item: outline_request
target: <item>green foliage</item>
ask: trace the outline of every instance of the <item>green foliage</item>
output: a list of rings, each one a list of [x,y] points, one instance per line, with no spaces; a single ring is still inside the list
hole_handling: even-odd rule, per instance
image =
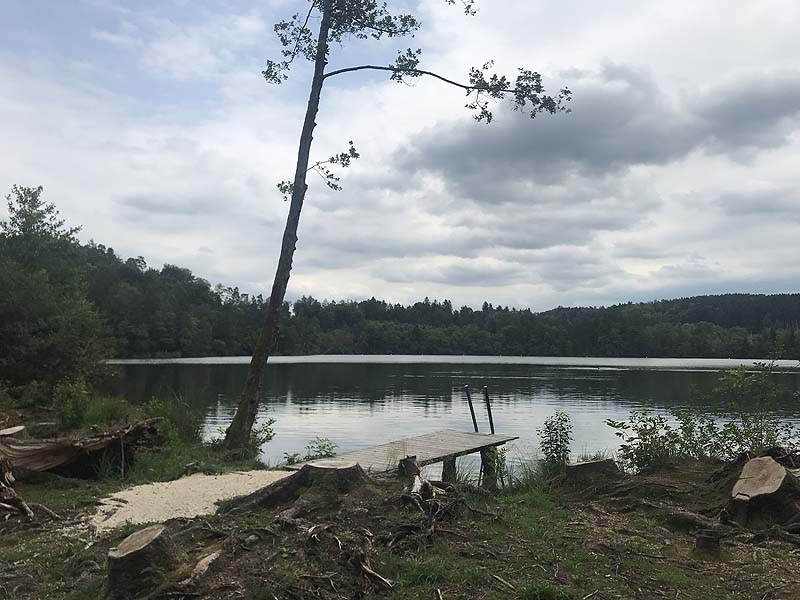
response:
[[[141,418],[141,408],[132,405],[122,398],[92,393],[83,379],[69,382],[61,382],[54,387],[52,394],[53,415],[55,419],[57,429],[62,432],[84,431],[90,428],[106,430],[116,426],[121,426]]]
[[[775,377],[775,362],[757,364],[754,371],[749,371],[744,367],[720,375],[720,383],[709,398],[719,406],[719,411],[703,413],[688,409],[673,409],[670,418],[647,411],[633,411],[627,422],[608,420],[607,424],[617,430],[616,435],[622,439],[619,455],[623,465],[632,470],[659,467],[685,459],[710,459],[732,460],[744,452],[756,453],[773,446],[794,449],[800,447],[800,433],[795,426],[785,420],[778,409],[780,400],[791,393],[782,388]]]
[[[800,357],[800,294],[768,296],[733,294],[599,308],[560,308],[541,313],[485,304],[478,310],[454,307],[450,301],[424,300],[406,306],[377,300],[321,302],[308,296],[283,306],[275,354],[500,354],[507,355],[729,357],[766,356],[783,346],[786,357]],[[10,342],[0,346],[0,377],[16,387],[39,379],[45,386],[78,377],[110,352],[98,312],[104,321],[116,356],[146,358],[251,354],[264,316],[265,298],[241,293],[237,287],[212,286],[186,269],[171,265],[151,269],[142,257],[122,259],[110,248],[92,243],[81,248],[62,228],[55,238],[33,240],[44,248],[37,254],[38,270],[23,264],[21,235],[15,232],[13,241],[0,237],[0,288],[11,292],[0,297],[0,338]]]
[[[9,218],[0,222],[0,316],[0,379],[17,389],[17,396],[24,394],[24,386],[36,381],[50,389],[59,381],[84,377],[96,372],[108,348],[101,319],[85,296],[85,263],[82,259],[82,249],[75,236],[78,230],[67,228],[53,204],[43,202],[41,188],[14,187],[7,198]],[[36,394],[46,395],[40,388]]]
[[[562,411],[557,411],[545,420],[541,428],[537,429],[537,433],[540,439],[540,449],[542,456],[542,461],[545,471],[553,473],[561,472],[569,461],[571,452],[572,428],[570,417]]]
[[[327,438],[320,437],[316,437],[305,447],[306,451],[305,456],[298,453],[284,453],[284,460],[287,465],[291,465],[306,461],[322,458],[327,458],[335,456],[337,445]]]
[[[205,411],[200,407],[190,404],[178,395],[173,395],[171,399],[153,398],[144,404],[140,413],[148,418],[159,417],[163,420],[159,426],[159,433],[170,443],[195,443],[202,438],[202,428],[205,418]]]
[[[674,462],[680,455],[679,450],[681,443],[680,433],[676,431],[665,416],[652,414],[643,410],[631,411],[628,422],[615,421],[610,419],[606,421],[607,425],[616,430],[615,434],[624,441],[619,448],[619,457],[625,467],[636,471],[646,468],[660,467]]]

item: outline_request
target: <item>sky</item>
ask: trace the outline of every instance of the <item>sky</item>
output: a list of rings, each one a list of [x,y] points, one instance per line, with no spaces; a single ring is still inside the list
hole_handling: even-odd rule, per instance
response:
[[[566,85],[573,91],[572,113],[530,118],[499,102],[490,126],[473,120],[462,91],[428,78],[400,85],[379,72],[339,75],[326,81],[311,160],[322,160],[354,143],[362,157],[342,172],[342,191],[334,192],[311,172],[288,295],[335,299],[379,298],[408,304],[426,297],[452,300],[455,305],[480,306],[484,301],[537,310],[732,292],[800,292],[800,4],[795,0],[617,1],[479,0],[474,18],[441,0],[400,0],[390,6],[415,12],[423,26],[414,40],[352,41],[333,48],[329,67],[391,63],[399,48],[422,47],[422,67],[465,81],[470,68],[494,59],[496,70],[513,76],[519,66],[540,72],[549,92]],[[272,24],[307,7],[305,0],[135,0],[4,0],[0,28],[0,188],[5,196],[14,184],[44,187],[44,198],[56,204],[69,225],[82,225],[81,240],[106,244],[123,257],[143,255],[151,267],[175,263],[210,281],[269,295],[288,206],[275,184],[292,177],[312,67],[298,60],[287,83],[271,86],[260,76],[267,58],[280,58]]]

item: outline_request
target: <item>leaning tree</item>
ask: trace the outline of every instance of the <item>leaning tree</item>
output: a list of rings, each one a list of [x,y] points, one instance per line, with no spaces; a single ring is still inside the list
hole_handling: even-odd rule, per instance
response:
[[[306,112],[300,137],[294,180],[279,183],[278,188],[290,202],[279,259],[263,325],[252,356],[246,381],[235,416],[226,433],[225,446],[232,449],[246,446],[256,417],[266,364],[276,336],[280,310],[284,301],[297,240],[297,230],[307,187],[306,178],[309,171],[316,171],[330,189],[339,190],[339,179],[332,167],[346,167],[359,156],[351,141],[347,150],[328,159],[311,163],[310,156],[314,129],[323,87],[331,79],[359,71],[385,71],[392,81],[402,83],[414,78],[429,77],[464,90],[467,98],[466,108],[471,109],[477,122],[491,123],[493,116],[491,109],[492,102],[506,98],[513,100],[513,108],[534,117],[539,114],[564,112],[572,93],[565,88],[552,95],[546,94],[539,73],[521,67],[513,78],[492,72],[492,61],[470,69],[466,81],[458,81],[421,67],[421,49],[411,48],[399,52],[393,63],[384,64],[365,64],[327,70],[331,47],[353,39],[359,40],[412,37],[420,29],[421,22],[411,13],[392,12],[384,1],[372,0],[307,0],[308,9],[274,25],[274,29],[282,48],[280,60],[268,60],[263,75],[268,83],[279,84],[286,80],[293,62],[299,58],[313,63],[314,69]],[[468,16],[476,15],[475,0],[458,0]],[[318,23],[315,36],[311,23]],[[454,5],[457,0],[444,0],[447,4]]]

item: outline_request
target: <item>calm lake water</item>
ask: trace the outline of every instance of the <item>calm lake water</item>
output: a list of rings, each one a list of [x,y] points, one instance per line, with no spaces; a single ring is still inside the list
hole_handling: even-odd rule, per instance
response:
[[[708,392],[717,382],[720,370],[753,361],[708,359],[618,359],[448,356],[322,356],[314,357],[274,357],[267,368],[267,393],[258,419],[275,418],[276,439],[262,447],[263,457],[274,464],[282,461],[284,453],[303,452],[306,444],[316,436],[330,438],[342,452],[447,428],[473,430],[463,386],[471,385],[481,432],[489,430],[481,390],[484,385],[489,388],[496,431],[521,436],[511,449],[517,457],[533,455],[537,445],[535,430],[553,412],[560,409],[571,415],[574,431],[573,452],[616,449],[617,440],[605,419],[625,419],[632,409],[647,407],[662,412],[671,407],[704,404],[690,389]],[[113,361],[119,371],[108,389],[135,402],[178,395],[206,411],[206,436],[217,437],[231,420],[246,374],[248,357],[220,358]],[[794,390],[800,389],[800,374],[797,361],[781,361],[782,377]],[[786,405],[787,419],[800,421],[800,407]]]

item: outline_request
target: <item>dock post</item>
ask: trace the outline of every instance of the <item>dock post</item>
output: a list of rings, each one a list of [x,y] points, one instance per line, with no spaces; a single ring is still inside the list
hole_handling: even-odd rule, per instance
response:
[[[442,477],[442,481],[451,483],[455,482],[457,474],[456,465],[456,457],[449,457],[443,460]]]
[[[490,425],[490,430],[491,434],[495,434],[495,430],[494,426],[490,400],[488,386],[484,386],[483,389],[485,401],[487,409],[489,423]]]
[[[497,450],[494,446],[480,451],[481,460],[482,478],[481,486],[485,489],[493,492],[498,490],[497,481]]]
[[[465,385],[464,387],[468,403],[475,432],[478,433],[479,431],[475,413],[470,391],[469,385]]]

